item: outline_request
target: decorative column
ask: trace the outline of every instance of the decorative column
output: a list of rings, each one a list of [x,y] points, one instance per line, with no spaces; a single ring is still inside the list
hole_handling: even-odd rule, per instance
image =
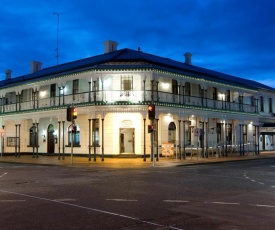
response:
[[[15,157],[17,157],[17,124],[15,124],[16,131],[15,134],[16,132],[15,137]]]
[[[146,161],[146,118],[143,119],[144,123],[144,148],[143,161]]]
[[[92,119],[93,121],[93,140],[94,154],[94,161],[96,161],[96,146],[95,141],[96,143],[95,134],[95,127],[96,119]]]
[[[21,124],[18,124],[18,155],[20,158],[21,153],[20,155],[20,128]]]
[[[154,90],[153,92],[153,86],[154,80],[151,80],[151,102],[155,101],[154,100],[154,96],[153,94]]]
[[[63,88],[59,87],[58,86],[59,92],[59,99],[58,97],[59,103],[59,107],[61,104],[61,89]]]
[[[183,159],[186,159],[186,143],[185,145],[186,141],[186,134],[185,131],[186,133],[185,129],[185,125],[186,121],[184,119],[183,122]]]
[[[157,102],[159,102],[159,92],[158,87],[159,83],[160,82],[156,81],[156,85],[157,89],[156,88],[157,92]]]
[[[204,96],[205,100],[205,107],[207,108],[208,107],[208,103],[206,102],[208,102],[207,95],[207,89],[205,89],[204,92],[205,98]]]
[[[2,137],[2,157],[4,154],[4,134]],[[3,131],[5,129],[5,125],[2,125]]]
[[[64,140],[65,142],[64,138],[65,132],[64,131],[65,121],[62,121],[62,127],[63,131],[62,134],[62,160],[66,159],[65,158],[64,153],[65,155],[65,144]]]
[[[89,138],[89,142],[88,146],[89,154],[89,161],[91,161],[91,119],[88,119],[89,123],[89,136],[88,134]]]
[[[38,154],[39,142],[39,134],[38,136],[39,132],[39,127],[38,129],[39,123],[36,123],[36,127],[37,133],[36,137],[37,139],[36,144],[37,142],[36,147],[36,158],[38,158]]]
[[[208,128],[209,124],[209,117],[206,122],[205,120],[205,127],[204,132],[205,136],[204,140],[205,138],[205,157],[208,158],[208,132],[209,126]]]
[[[96,102],[96,81],[93,81],[93,86],[94,98],[94,102]]]
[[[58,120],[58,160],[60,160],[60,154],[61,150],[60,141],[60,135],[61,129],[60,131],[61,122],[62,121]],[[59,101],[59,106],[60,104],[60,100]],[[60,99],[60,97],[58,98]]]
[[[37,108],[39,108],[39,92],[40,91],[36,90],[36,96],[37,104]]]
[[[257,155],[260,155],[259,145],[260,131],[260,127],[258,124],[257,129]]]
[[[178,131],[179,138],[179,149],[180,159],[182,160],[181,146],[181,120],[178,120],[179,124],[179,130],[178,128],[179,132]]]
[[[36,143],[37,137],[36,139],[37,133],[36,126],[34,122],[32,127],[36,128],[34,130],[34,140],[33,147],[32,145],[33,151],[32,158],[33,158],[36,156],[34,155],[35,151]]]
[[[156,157],[157,155],[156,161],[159,161],[159,155],[158,140],[158,123],[159,119],[155,119],[156,121],[156,132],[155,130],[156,134],[156,142],[157,146],[156,151]]]
[[[89,86],[89,93],[88,98],[89,96],[88,101],[89,102],[91,102],[91,82],[88,82]]]
[[[104,161],[104,119],[100,119],[102,120],[102,159],[100,160]]]
[[[185,91],[185,87],[183,84],[182,89],[182,103],[184,106],[185,102],[185,97],[184,99]],[[185,124],[185,121],[184,122]]]

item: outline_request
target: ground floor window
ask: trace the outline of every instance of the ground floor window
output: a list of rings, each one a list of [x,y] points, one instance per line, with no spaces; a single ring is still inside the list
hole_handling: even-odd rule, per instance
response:
[[[80,146],[80,129],[78,125],[74,124],[68,127],[68,144],[70,147],[73,139],[73,146]]]
[[[176,141],[176,126],[174,122],[171,122],[168,127],[168,142],[170,143],[174,143],[175,145]]]

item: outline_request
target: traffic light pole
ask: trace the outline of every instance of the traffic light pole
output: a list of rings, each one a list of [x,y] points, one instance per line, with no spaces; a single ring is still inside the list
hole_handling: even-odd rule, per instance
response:
[[[73,165],[73,150],[74,136],[73,129],[74,121],[72,118],[71,129],[71,165]]]
[[[151,157],[152,165],[154,168],[154,129],[152,133],[151,131]],[[154,123],[154,119],[151,119],[151,124],[153,127]]]

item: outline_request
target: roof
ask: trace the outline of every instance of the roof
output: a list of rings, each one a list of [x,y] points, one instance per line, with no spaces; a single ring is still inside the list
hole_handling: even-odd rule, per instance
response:
[[[263,89],[273,91],[275,91],[275,89],[260,83],[250,80],[230,75],[207,69],[166,58],[146,53],[125,48],[120,50],[100,55],[55,66],[43,69],[37,72],[1,81],[0,82],[0,88],[4,88],[16,85],[19,85],[26,81],[29,82],[34,82],[41,79],[50,78],[55,76],[78,72],[82,70],[95,69],[106,69],[110,68],[114,69],[131,68],[155,68],[159,69],[187,75],[213,81],[235,85],[253,89]],[[112,62],[111,67],[105,64]]]

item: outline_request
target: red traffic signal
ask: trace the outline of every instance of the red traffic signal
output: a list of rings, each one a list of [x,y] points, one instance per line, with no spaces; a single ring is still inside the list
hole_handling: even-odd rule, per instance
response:
[[[150,120],[156,119],[155,118],[155,105],[153,104],[149,104],[148,107],[148,116]]]
[[[148,133],[152,133],[154,130],[154,125],[148,125]]]
[[[77,129],[76,125],[72,125],[71,128],[71,132],[75,134],[77,133]]]

